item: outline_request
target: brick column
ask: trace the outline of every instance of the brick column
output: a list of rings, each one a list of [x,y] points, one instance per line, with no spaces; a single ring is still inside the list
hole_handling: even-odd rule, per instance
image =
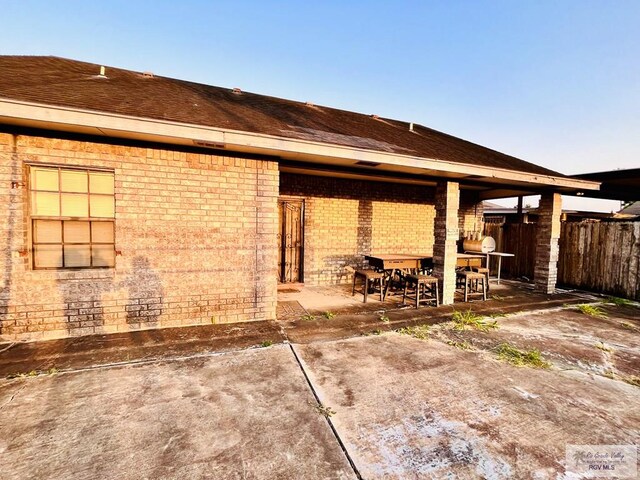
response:
[[[541,196],[539,207],[539,214],[537,228],[536,251],[536,260],[534,274],[535,289],[548,294],[554,293],[557,277],[557,265],[559,254],[559,241],[561,225],[562,202],[560,193],[546,193]]]
[[[435,239],[433,251],[434,267],[434,274],[440,281],[442,292],[442,304],[452,304],[454,300],[455,284],[456,279],[455,272],[457,257],[457,241],[459,237],[458,214],[460,198],[458,183],[442,181],[437,183],[435,200],[436,214],[434,225],[434,235]]]

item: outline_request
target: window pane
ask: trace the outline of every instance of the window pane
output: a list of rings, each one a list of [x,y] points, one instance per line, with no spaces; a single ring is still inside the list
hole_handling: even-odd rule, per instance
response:
[[[112,244],[110,245],[93,245],[92,249],[93,261],[93,266],[100,267],[100,266],[115,267],[115,252],[114,245]]]
[[[64,243],[90,243],[90,224],[88,221],[84,222],[74,221],[64,221]]]
[[[62,245],[34,245],[34,256],[35,268],[58,268],[62,266]]]
[[[40,192],[32,192],[32,214],[36,216],[60,216],[59,193]]]
[[[39,243],[62,243],[62,228],[61,221],[37,220],[34,223],[34,242]]]
[[[92,243],[114,243],[114,224],[111,222],[91,222],[92,236]]]
[[[76,194],[62,193],[62,209],[61,216],[76,217],[88,217],[88,195],[84,194]]]
[[[61,191],[68,192],[74,192],[87,193],[87,185],[88,181],[87,176],[87,172],[83,171],[62,170],[60,179],[61,187]]]
[[[89,173],[90,183],[90,193],[114,194],[114,175],[111,173],[91,172]]]
[[[90,208],[91,212],[91,217],[95,217],[114,218],[114,196],[91,195],[91,199],[90,200],[91,204]]]
[[[58,191],[58,169],[45,168],[31,167],[31,190],[41,190]]]
[[[64,245],[64,261],[65,267],[86,267],[90,266],[90,257],[91,259],[90,246],[88,245]]]

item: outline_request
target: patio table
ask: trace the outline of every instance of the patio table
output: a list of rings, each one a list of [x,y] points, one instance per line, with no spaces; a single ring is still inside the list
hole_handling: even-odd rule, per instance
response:
[[[488,258],[483,254],[478,254],[458,253],[456,267],[460,268],[482,267],[482,259],[486,260]]]
[[[487,254],[487,268],[489,268],[489,260],[491,256],[498,257],[497,279],[497,284],[500,284],[501,266],[503,257],[514,257],[515,255],[511,253],[497,252],[494,251]]]
[[[376,268],[385,272],[386,278],[386,283],[385,291],[383,295],[383,300],[386,296],[393,276],[396,270],[405,271],[414,269],[418,271],[432,266],[433,257],[429,255],[393,254],[374,254],[363,257],[368,261],[370,266]]]

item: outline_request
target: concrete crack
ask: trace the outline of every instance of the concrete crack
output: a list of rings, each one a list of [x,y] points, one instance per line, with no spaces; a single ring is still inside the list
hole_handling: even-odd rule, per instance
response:
[[[332,432],[358,480],[364,480],[361,475],[338,433],[333,423],[328,415],[324,416]],[[295,359],[298,364],[309,387],[318,405],[323,405],[319,397],[293,345],[294,344],[288,344],[291,350]]]
[[[0,407],[0,411],[2,411],[6,406],[10,404],[19,393],[26,388],[27,385],[26,384],[24,385],[11,395],[11,397],[1,406]]]

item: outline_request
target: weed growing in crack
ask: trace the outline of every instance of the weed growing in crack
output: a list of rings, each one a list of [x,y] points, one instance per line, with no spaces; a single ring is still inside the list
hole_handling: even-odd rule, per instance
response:
[[[7,377],[8,379],[21,378],[35,377],[39,374],[36,370],[32,370],[28,372],[21,372],[9,374]]]
[[[577,306],[577,307],[580,312],[586,315],[598,318],[604,319],[608,318],[607,314],[597,305],[585,304],[581,304]]]
[[[516,366],[525,366],[546,369],[551,367],[551,364],[543,359],[539,350],[535,349],[527,350],[521,350],[507,343],[502,343],[497,347],[498,358]]]
[[[330,320],[336,316],[337,315],[329,311],[325,311],[323,314],[323,318],[324,317],[329,320]]]
[[[448,345],[452,346],[461,350],[472,350],[473,346],[469,343],[465,341],[460,342],[456,341],[450,340],[446,342]]]
[[[336,414],[337,412],[332,409],[331,407],[318,403],[309,402],[310,405],[313,406],[316,411],[320,414],[327,418],[329,418]]]
[[[410,336],[418,339],[425,340],[429,338],[429,325],[416,325],[418,326],[404,327],[395,331],[401,334]]]
[[[388,323],[390,322],[390,318],[385,314],[383,314],[379,316],[379,320],[384,323]]]
[[[492,329],[498,329],[499,327],[496,321],[488,322],[481,316],[473,312],[470,309],[466,311],[454,311],[452,318],[454,329],[459,331],[472,328],[482,331],[488,331]]]
[[[595,344],[594,347],[604,352],[611,352],[614,350],[610,347],[607,347],[603,342],[599,342]]]
[[[634,376],[630,376],[626,377],[621,378],[624,382],[637,387],[640,387],[640,377]]]
[[[304,314],[306,315],[301,316],[301,320],[304,321],[312,321],[316,319],[317,318],[313,315],[309,314]]]
[[[268,347],[274,344],[273,343],[273,342],[269,340],[265,340],[259,345],[262,347]]]

